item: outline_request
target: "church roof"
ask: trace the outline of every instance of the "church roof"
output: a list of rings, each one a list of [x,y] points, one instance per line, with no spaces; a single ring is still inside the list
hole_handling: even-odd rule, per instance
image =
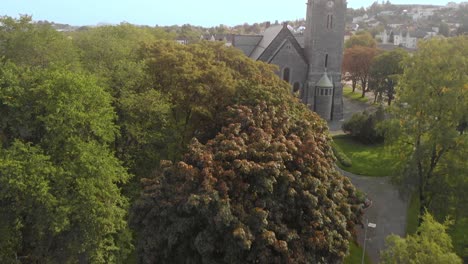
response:
[[[244,54],[248,56],[253,52],[262,38],[262,36],[260,35],[234,35],[233,38],[233,45],[243,51]]]
[[[259,60],[257,59],[262,55],[266,48],[268,48],[272,42],[276,37],[279,33],[283,27],[282,25],[275,25],[266,29],[264,33],[262,38],[253,52],[252,52],[250,57],[255,60]]]
[[[328,77],[326,72],[325,71],[322,77],[318,82],[316,85],[317,87],[328,88],[332,88],[333,86],[333,85],[329,78]]]

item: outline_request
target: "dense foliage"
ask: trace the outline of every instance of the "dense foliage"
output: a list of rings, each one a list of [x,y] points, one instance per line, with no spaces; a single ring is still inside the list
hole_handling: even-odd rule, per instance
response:
[[[359,208],[355,191],[349,180],[336,172],[328,137],[322,133],[326,128],[315,114],[310,114],[308,120],[293,120],[286,109],[261,104],[252,108],[242,106],[232,107],[221,133],[204,145],[193,139],[183,160],[177,163],[166,162],[162,164],[163,171],[144,181],[145,191],[133,210],[133,223],[140,233],[138,248],[141,263],[153,263],[157,261],[164,263],[185,262],[198,263],[332,263],[342,260],[348,249],[348,240],[351,236],[350,232],[356,221]]]
[[[376,143],[383,142],[383,132],[378,129],[378,124],[383,121],[385,116],[384,109],[380,106],[375,112],[369,112],[365,111],[361,113],[357,113],[352,116],[349,120],[343,123],[342,128],[345,133],[350,134],[354,138],[359,141],[365,144],[371,144]]]
[[[398,78],[403,72],[403,61],[407,59],[409,55],[407,52],[401,49],[397,49],[393,51],[388,51],[378,55],[373,59],[369,75],[369,88],[373,91],[374,95],[374,102],[386,100],[389,106],[395,97],[396,91],[395,87],[397,86],[398,82]]]
[[[99,263],[118,262],[129,248],[130,241],[127,232],[126,218],[128,202],[120,193],[118,185],[126,182],[129,176],[112,153],[109,144],[113,142],[116,130],[114,123],[115,114],[111,105],[111,97],[88,76],[57,70],[42,70],[29,72],[25,75],[11,63],[3,62],[0,69],[0,188],[2,236],[0,242],[0,259],[2,263],[9,263],[16,259],[28,262],[43,263],[77,262],[81,261]]]
[[[143,223],[130,230],[127,225],[129,204],[140,194],[139,181],[155,170],[161,159],[168,159],[175,163],[183,158],[186,165],[222,147],[217,134],[221,132],[227,136],[231,122],[239,121],[228,107],[237,104],[246,106],[236,110],[241,112],[256,111],[254,116],[242,117],[266,123],[250,126],[258,131],[244,131],[253,157],[246,166],[258,164],[259,176],[249,172],[237,180],[246,181],[248,176],[265,206],[260,210],[252,196],[244,196],[240,182],[229,182],[228,171],[241,174],[239,165],[225,158],[215,162],[226,171],[213,172],[212,178],[219,177],[227,184],[233,184],[232,191],[216,200],[217,208],[204,208],[213,213],[218,209],[226,210],[227,194],[233,201],[232,215],[238,217],[237,228],[245,228],[245,238],[239,229],[233,245],[224,244],[226,252],[241,250],[244,257],[249,259],[272,256],[276,261],[283,259],[341,259],[347,251],[350,226],[355,219],[354,192],[352,185],[335,172],[324,123],[314,116],[289,92],[290,86],[275,75],[276,67],[249,59],[238,50],[218,43],[198,41],[190,45],[180,45],[174,41],[175,34],[195,37],[195,31],[189,26],[181,27],[181,32],[126,24],[89,28],[84,27],[74,32],[56,32],[49,23],[34,23],[28,15],[18,18],[0,17],[0,263],[127,263],[136,243],[143,246],[144,240],[134,241],[140,230],[159,223]],[[223,218],[224,212],[211,219],[206,211],[198,211],[198,218],[218,223],[212,234],[219,240],[229,221]],[[290,198],[302,210],[289,210],[281,221],[281,208],[288,209],[279,199],[287,196],[279,187],[298,191],[297,198]],[[162,174],[172,173],[182,188],[188,188],[193,181],[183,181],[193,170],[178,170],[173,167]],[[199,246],[204,257],[212,253],[206,231],[194,245],[187,241],[180,246]],[[266,211],[279,218],[269,224],[256,223]],[[193,258],[194,248],[188,248],[186,255],[178,254],[176,260]],[[215,184],[205,189],[209,196],[224,188]],[[169,229],[156,236],[179,235],[174,229]],[[316,221],[313,226],[300,218],[301,213]],[[273,146],[261,145],[255,136],[265,136],[264,143],[271,142]],[[274,199],[265,194],[275,185]],[[146,208],[134,211],[135,216],[143,216]],[[305,198],[316,202],[315,208],[306,203]],[[250,245],[253,250],[243,249],[242,241]],[[167,206],[157,201],[154,208]],[[297,168],[291,163],[293,158],[298,162]],[[269,166],[276,162],[281,167],[275,168]],[[256,212],[259,218],[248,218]],[[268,105],[257,108],[261,101]],[[274,157],[265,151],[277,152]],[[196,226],[187,235],[197,232]],[[239,206],[242,198],[246,207]],[[311,149],[303,149],[307,146],[318,146]],[[199,143],[189,144],[193,138]],[[262,247],[267,242],[274,246]],[[182,192],[176,198],[189,194]],[[186,228],[188,224],[173,228]]]
[[[402,238],[396,235],[389,236],[386,240],[388,248],[382,253],[382,263],[385,264],[410,263],[419,264],[435,264],[442,263],[461,264],[462,260],[454,252],[451,239],[447,233],[448,223],[440,224],[429,213],[425,213],[422,225],[418,229],[417,233],[413,235],[408,235],[406,238]]]
[[[468,167],[466,162],[468,138],[466,131],[468,120],[467,110],[468,106],[468,75],[466,69],[468,62],[468,38],[464,36],[447,39],[435,39],[421,43],[418,52],[406,61],[403,75],[400,80],[397,92],[397,98],[391,112],[392,120],[387,128],[386,139],[396,150],[401,161],[402,173],[397,175],[395,179],[402,187],[416,192],[419,197],[420,205],[420,217],[427,207],[438,218],[443,218],[448,215],[453,216],[455,223],[453,227],[466,234],[468,213],[464,192],[468,186],[467,171]],[[466,245],[466,236],[454,236],[455,243],[461,246],[456,250],[460,255],[467,256]]]

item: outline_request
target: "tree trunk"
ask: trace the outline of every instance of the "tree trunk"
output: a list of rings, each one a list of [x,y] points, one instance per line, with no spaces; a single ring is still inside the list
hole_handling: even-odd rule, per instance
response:
[[[365,96],[366,90],[366,86],[365,82],[361,82],[362,84],[362,96],[360,97],[364,98]]]
[[[352,79],[352,91],[354,94],[356,87],[356,83],[357,83],[355,79]]]

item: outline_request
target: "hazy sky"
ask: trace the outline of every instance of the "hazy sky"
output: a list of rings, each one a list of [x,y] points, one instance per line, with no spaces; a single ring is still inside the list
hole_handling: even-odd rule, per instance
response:
[[[306,8],[305,4],[306,0],[208,0],[191,1],[187,0],[0,0],[0,15],[6,15],[16,17],[20,14],[32,15],[34,20],[44,20],[75,25],[94,25],[100,23],[108,23],[117,24],[124,21],[134,24],[147,25],[165,25],[184,24],[188,23],[193,25],[212,26],[223,24],[232,26],[237,24],[279,20],[280,21],[304,18]],[[390,2],[396,4],[403,3],[444,5],[450,0],[395,0]],[[355,8],[370,6],[375,0],[348,0],[348,6]],[[462,0],[454,0],[459,3]]]

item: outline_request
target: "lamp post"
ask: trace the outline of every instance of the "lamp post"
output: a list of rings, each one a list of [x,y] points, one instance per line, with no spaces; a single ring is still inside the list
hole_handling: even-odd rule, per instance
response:
[[[366,248],[367,234],[367,229],[368,227],[375,228],[376,228],[376,224],[374,223],[369,222],[367,218],[366,219],[365,234],[364,239],[363,250],[361,264],[364,264],[365,252]]]

